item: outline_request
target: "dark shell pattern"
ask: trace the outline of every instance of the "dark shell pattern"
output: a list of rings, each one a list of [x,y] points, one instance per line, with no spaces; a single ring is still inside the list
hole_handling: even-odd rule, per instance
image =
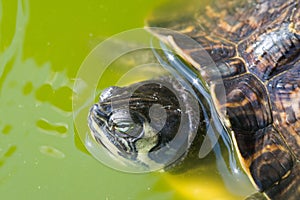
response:
[[[300,70],[300,1],[272,0],[225,1],[219,0],[212,2],[199,12],[188,15],[184,18],[170,22],[149,21],[149,26],[158,26],[175,30],[185,34],[196,40],[210,55],[216,64],[222,76],[226,92],[226,102],[216,102],[218,109],[226,108],[226,118],[231,124],[229,128],[235,141],[241,163],[244,169],[254,184],[262,192],[272,199],[300,199]],[[199,49],[192,49],[186,44],[178,42],[173,38],[176,47],[192,63],[197,63],[197,57]],[[213,92],[218,93],[219,83],[215,82],[213,86]],[[203,77],[208,82],[211,77]],[[201,65],[197,70],[202,71]],[[163,37],[167,35],[159,35]]]

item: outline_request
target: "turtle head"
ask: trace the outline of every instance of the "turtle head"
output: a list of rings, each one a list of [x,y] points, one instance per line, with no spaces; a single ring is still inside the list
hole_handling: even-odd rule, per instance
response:
[[[135,156],[139,152],[147,152],[172,138],[172,130],[168,133],[163,134],[163,138],[161,137],[166,128],[163,123],[172,123],[172,128],[175,132],[177,119],[180,119],[180,110],[177,110],[178,106],[178,102],[168,99],[166,95],[163,96],[157,89],[162,86],[158,84],[150,83],[143,86],[131,94],[131,87],[119,88],[121,87],[111,87],[104,90],[100,96],[100,99],[98,103],[93,105],[89,117],[90,123],[89,121],[90,127],[96,140],[103,142],[99,133],[104,133],[109,142],[113,144],[118,151],[125,153],[131,156]],[[109,151],[113,150],[111,146],[107,146],[107,142],[103,144]],[[172,115],[172,122],[166,120],[170,120],[171,116],[167,119],[166,114]],[[97,128],[97,127],[103,128],[101,132]]]
[[[177,81],[168,77],[164,77],[163,79],[157,80],[140,82],[126,87],[110,87],[103,91],[100,96],[99,102],[93,105],[90,111],[88,119],[92,138],[108,152],[118,159],[142,168],[142,171],[148,170],[149,171],[160,169],[172,164],[184,156],[191,143],[197,131],[200,116],[197,102],[188,91],[183,88]]]

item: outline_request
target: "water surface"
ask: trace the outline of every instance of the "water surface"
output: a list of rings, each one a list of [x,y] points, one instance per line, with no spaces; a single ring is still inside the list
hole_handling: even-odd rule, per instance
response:
[[[138,0],[125,1],[119,0],[96,0],[78,1],[0,0],[0,131],[0,193],[2,199],[134,199],[240,199],[241,195],[230,193],[225,187],[218,173],[208,166],[197,172],[177,176],[157,173],[147,174],[129,174],[118,172],[101,164],[89,155],[76,135],[74,128],[72,116],[72,89],[76,73],[87,54],[100,42],[111,35],[130,29],[143,27],[145,18],[153,10],[167,1],[155,0],[150,1]],[[195,174],[200,176],[195,178]]]

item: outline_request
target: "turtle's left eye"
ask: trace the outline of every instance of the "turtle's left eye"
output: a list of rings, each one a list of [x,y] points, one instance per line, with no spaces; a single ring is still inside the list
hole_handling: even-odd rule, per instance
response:
[[[113,129],[115,132],[117,134],[122,137],[139,137],[141,134],[142,130],[142,126],[138,124],[127,122],[121,122],[114,124]]]
[[[115,124],[114,128],[116,128],[114,129],[118,131],[118,132],[126,134],[129,130],[133,128],[133,127],[132,123],[128,123],[124,122],[124,123]]]

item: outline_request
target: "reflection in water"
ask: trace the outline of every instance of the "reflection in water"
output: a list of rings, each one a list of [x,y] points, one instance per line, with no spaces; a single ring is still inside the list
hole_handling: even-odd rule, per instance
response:
[[[1,133],[6,135],[10,133],[12,129],[12,126],[8,124],[4,126],[1,132],[3,132]]]
[[[10,146],[0,159],[0,166],[1,168],[4,164],[6,160],[7,159],[12,156],[15,152],[17,148],[16,146]]]
[[[59,87],[58,89],[54,89],[51,85],[52,84],[45,84],[43,85],[37,89],[36,94],[36,98],[40,101],[44,102],[48,102],[52,104],[53,106],[58,107],[58,108],[67,112],[73,111],[72,110],[72,98],[71,100],[72,93],[72,89],[66,86]]]
[[[65,153],[47,144],[54,142],[58,148],[64,147],[61,140],[69,136],[68,130],[72,123],[69,119],[71,108],[71,101],[70,97],[72,93],[71,87],[72,83],[67,77],[65,73],[56,73],[52,71],[50,63],[46,63],[42,66],[38,66],[33,58],[23,60],[24,41],[29,15],[29,1],[25,0],[19,0],[17,6],[15,31],[11,41],[0,53],[0,108],[1,112],[0,119],[0,129],[2,134],[0,134],[0,166],[2,169],[0,172],[0,185],[25,173],[32,173],[26,171],[26,167],[31,165],[30,170],[38,166],[39,160],[43,157],[42,154],[61,159],[66,157]],[[12,13],[2,12],[3,2],[0,0],[0,27],[3,27],[5,16]],[[0,38],[0,42],[5,41],[6,38]],[[47,134],[38,134],[39,132]]]
[[[14,104],[14,100],[12,96],[14,94],[10,89],[16,86],[13,82],[7,83],[10,74],[13,70],[14,64],[17,63],[17,59],[21,57],[16,55],[20,55],[20,47],[22,43],[24,36],[24,27],[26,26],[28,18],[28,5],[26,1],[23,6],[22,1],[18,1],[18,6],[15,33],[10,45],[0,54],[0,93],[1,91],[0,106],[1,113],[0,120],[0,129],[3,135],[0,135],[0,155],[2,155],[0,162],[1,168],[9,157],[13,156],[17,149],[17,145],[13,142],[8,139],[13,134],[9,134],[13,128],[14,125],[10,124],[14,122],[13,111],[8,108]],[[2,25],[3,15],[3,8],[2,1],[0,1],[0,25]],[[1,179],[6,180],[9,175],[5,174],[1,174]],[[7,94],[7,89],[11,91]],[[0,39],[3,40],[3,38]]]
[[[44,130],[48,133],[49,132],[54,132],[58,134],[58,136],[65,137],[67,133],[67,125],[62,125],[54,123],[52,123],[52,124],[45,119],[39,119],[36,123],[37,127],[38,127]]]
[[[32,92],[33,88],[33,84],[31,82],[27,82],[24,86],[23,89],[23,94],[26,95],[30,94]]]
[[[65,154],[59,150],[53,147],[49,146],[48,146],[44,145],[46,146],[41,146],[40,148],[40,152],[48,156],[61,159],[65,157]]]

